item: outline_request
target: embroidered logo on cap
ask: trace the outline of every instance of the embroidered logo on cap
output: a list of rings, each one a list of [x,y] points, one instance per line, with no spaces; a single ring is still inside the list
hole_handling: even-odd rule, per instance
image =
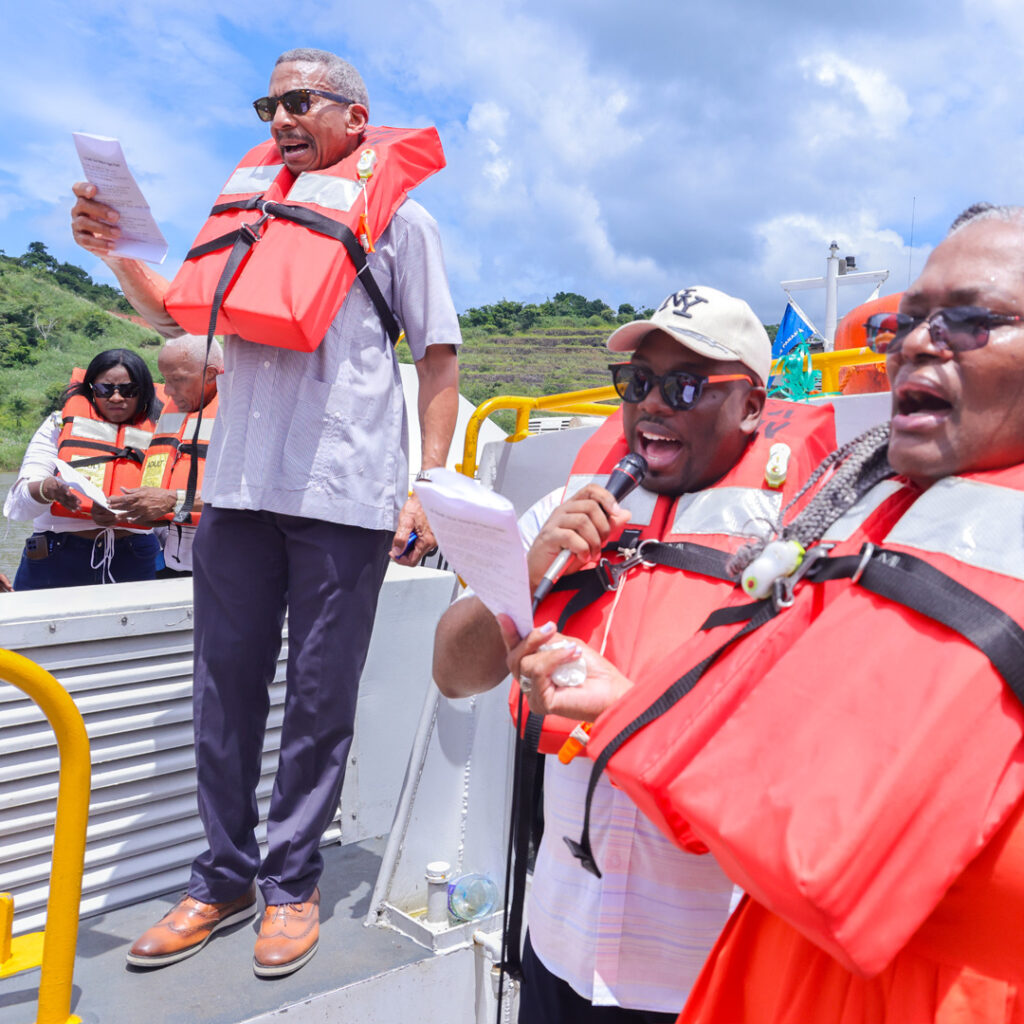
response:
[[[692,314],[688,311],[691,307],[701,303],[707,303],[708,299],[695,293],[697,289],[692,287],[679,292],[673,293],[666,298],[657,311],[660,312],[669,306],[673,306],[672,313],[677,316],[692,318]]]

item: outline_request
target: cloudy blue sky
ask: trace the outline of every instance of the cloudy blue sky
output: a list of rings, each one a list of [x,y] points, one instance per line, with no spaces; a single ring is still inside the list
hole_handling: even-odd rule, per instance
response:
[[[765,321],[777,323],[785,302],[779,280],[821,274],[832,238],[865,269],[890,269],[889,291],[904,287],[958,211],[977,199],[1022,202],[1024,6],[1015,0],[862,0],[852,3],[655,0],[385,0],[325,3],[222,0],[128,3],[111,0],[2,0],[0,84],[8,117],[0,146],[0,249],[17,256],[35,239],[104,280],[105,268],[72,244],[68,228],[69,184],[81,176],[69,134],[75,129],[119,137],[171,245],[166,270],[173,273],[238,156],[267,135],[249,103],[265,91],[274,57],[285,48],[307,44],[341,52],[361,69],[369,87],[374,123],[438,126],[449,166],[416,192],[442,227],[453,294],[459,310],[504,298],[536,301],[566,289],[612,303],[654,304],[676,287],[703,282],[748,298]],[[841,310],[868,296],[845,289]],[[822,303],[808,298],[806,310],[818,320]]]

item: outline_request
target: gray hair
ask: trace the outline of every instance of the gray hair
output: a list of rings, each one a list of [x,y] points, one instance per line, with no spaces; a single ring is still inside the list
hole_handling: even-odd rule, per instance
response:
[[[1015,222],[1024,224],[1024,206],[1010,205],[999,205],[984,201],[974,203],[963,211],[952,223],[947,234],[948,238],[970,224],[988,220],[1000,220],[1006,222]]]
[[[195,366],[197,371],[201,370],[205,361],[209,366],[213,366],[219,372],[223,370],[224,362],[222,349],[216,338],[212,339],[208,357],[206,351],[206,337],[185,334],[166,341],[163,347],[163,351],[184,352]]]
[[[284,63],[299,62],[317,64],[323,68],[330,90],[345,96],[369,109],[368,93],[363,79],[355,67],[337,55],[325,50],[313,48],[296,48],[282,53],[275,62],[275,67]]]
[[[807,549],[820,540],[830,526],[875,485],[895,472],[888,463],[889,422],[871,428],[861,435],[827,456],[812,473],[807,481],[782,512],[775,527],[776,538],[783,540],[795,540]],[[728,571],[737,577],[763,550],[770,538],[755,538],[739,549],[729,562]],[[836,470],[831,477],[811,499],[806,506],[790,523],[783,525],[786,513],[833,465]]]

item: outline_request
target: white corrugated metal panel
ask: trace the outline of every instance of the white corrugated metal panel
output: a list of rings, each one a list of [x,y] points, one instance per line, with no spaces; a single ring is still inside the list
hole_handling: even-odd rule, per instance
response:
[[[0,647],[16,650],[48,669],[67,688],[83,717],[91,744],[92,788],[81,910],[87,915],[186,886],[190,862],[206,845],[196,810],[191,704],[191,581],[184,579],[6,595],[0,603]],[[379,606],[378,619],[360,693],[357,727],[339,813],[324,840],[350,842],[387,832],[390,827],[424,689],[431,685],[429,667],[434,624],[450,599],[451,574],[391,566]],[[57,748],[45,716],[18,689],[0,682],[0,888],[15,895],[15,932],[40,929],[44,925],[59,766]],[[274,682],[257,798],[262,818],[268,804],[278,757],[287,645],[284,641]]]
[[[156,585],[136,584],[10,595],[2,608],[0,646],[20,652],[52,672],[71,694],[86,724],[92,754],[92,789],[82,901],[83,913],[117,906],[185,884],[191,859],[205,846],[196,810],[191,701],[191,588],[189,580],[171,580]],[[17,932],[41,928],[44,924],[59,766],[58,752],[49,724],[34,703],[13,687],[0,684],[0,887],[15,894]],[[272,704],[258,797],[262,811],[269,799],[279,744],[285,646],[271,693]]]

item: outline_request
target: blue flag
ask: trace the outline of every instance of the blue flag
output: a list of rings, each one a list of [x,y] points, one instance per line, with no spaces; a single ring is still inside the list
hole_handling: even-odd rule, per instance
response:
[[[801,342],[809,342],[817,333],[807,317],[791,299],[787,305],[774,341],[771,355],[776,359],[784,355]]]

